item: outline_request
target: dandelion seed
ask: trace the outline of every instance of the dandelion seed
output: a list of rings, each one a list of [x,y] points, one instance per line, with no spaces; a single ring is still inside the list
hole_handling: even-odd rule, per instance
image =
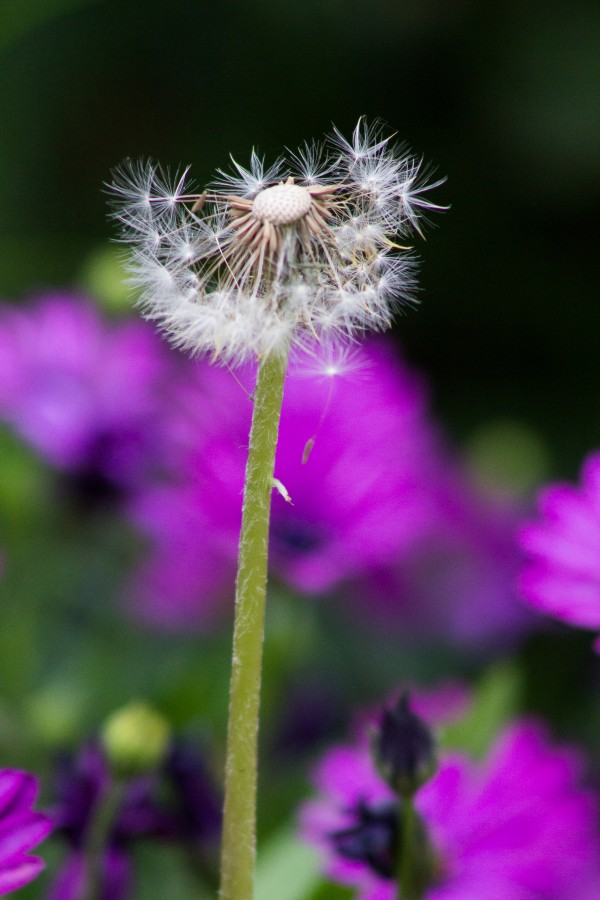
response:
[[[273,482],[273,486],[288,504],[294,505],[292,500],[284,484],[278,479],[274,477],[272,480]]]
[[[373,365],[372,359],[366,357],[360,346],[355,344],[343,343],[344,344],[320,345],[316,347],[308,347],[294,363],[294,375],[298,378],[318,379],[320,381],[331,382],[341,378],[356,380],[363,380],[368,374]]]
[[[147,317],[156,321],[176,345],[229,362],[286,351],[289,343],[303,345],[313,340],[352,339],[362,332],[386,330],[398,305],[413,298],[415,258],[397,239],[420,231],[420,220],[427,212],[440,208],[423,195],[441,182],[427,185],[420,161],[396,148],[389,137],[360,120],[349,142],[336,132],[326,145],[307,144],[270,167],[253,151],[248,170],[234,160],[231,172],[219,171],[217,181],[200,194],[187,187],[188,170],[171,178],[152,163],[125,162],[115,175],[111,191],[123,238],[134,246],[130,261],[131,282],[138,291]]]

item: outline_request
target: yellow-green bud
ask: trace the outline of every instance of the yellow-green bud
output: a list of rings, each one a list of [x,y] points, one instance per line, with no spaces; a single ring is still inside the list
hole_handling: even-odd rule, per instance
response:
[[[169,725],[165,719],[148,705],[135,701],[114,712],[106,721],[101,733],[101,741],[111,767],[119,776],[128,777],[147,772],[158,766],[166,755],[171,735]]]

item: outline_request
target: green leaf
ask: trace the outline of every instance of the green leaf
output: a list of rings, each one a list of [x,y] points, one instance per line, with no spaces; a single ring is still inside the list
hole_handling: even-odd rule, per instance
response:
[[[256,900],[309,900],[313,895],[321,879],[319,860],[316,850],[300,841],[292,827],[286,826],[275,834],[263,847],[259,853],[256,874]]]
[[[521,674],[515,662],[504,662],[493,667],[485,673],[475,690],[474,699],[467,716],[461,720],[446,727],[442,735],[441,744],[444,749],[456,749],[464,751],[474,756],[483,756],[499,731],[518,711],[520,705],[521,689]]]

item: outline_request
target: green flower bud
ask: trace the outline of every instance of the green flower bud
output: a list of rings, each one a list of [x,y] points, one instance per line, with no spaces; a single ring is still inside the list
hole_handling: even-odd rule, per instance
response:
[[[115,773],[123,777],[130,777],[150,771],[159,765],[165,756],[170,742],[171,735],[170,728],[166,720],[149,706],[141,702],[134,701],[113,713],[106,721],[101,732],[101,742],[110,764]]]

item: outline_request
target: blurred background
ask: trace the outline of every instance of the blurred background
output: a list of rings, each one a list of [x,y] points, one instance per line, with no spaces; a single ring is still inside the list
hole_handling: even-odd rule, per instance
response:
[[[294,6],[268,0],[246,3],[137,2],[89,0],[5,0],[0,11],[2,116],[0,190],[0,292],[13,300],[50,285],[90,284],[112,234],[101,186],[123,157],[151,157],[168,166],[190,165],[200,186],[232,155],[244,164],[253,145],[272,160],[285,147],[330,132],[332,123],[348,134],[360,115],[381,119],[449,181],[439,196],[453,207],[423,244],[422,308],[398,321],[398,331],[411,358],[431,374],[437,404],[460,437],[492,417],[523,418],[549,438],[564,467],[574,462],[598,435],[593,413],[598,407],[597,335],[600,312],[592,278],[598,238],[598,146],[600,142],[598,30],[600,13],[593,2],[570,2],[482,4],[471,0],[377,3],[367,12],[361,3],[313,0]]]
[[[371,4],[340,0],[192,2],[188,0],[4,0],[0,6],[0,299],[18,306],[51,289],[82,292],[117,317],[129,306],[103,187],[124,157],[150,157],[173,169],[191,163],[194,181],[201,186],[232,156],[244,165],[253,146],[272,161],[282,150],[338,128],[348,136],[361,115],[381,121],[447,181],[435,198],[451,207],[419,243],[421,304],[398,318],[394,335],[408,360],[429,382],[435,414],[480,482],[507,485],[528,498],[543,480],[576,477],[582,458],[599,443],[600,376],[598,279],[599,161],[600,7],[585,0],[485,3],[468,0],[375,0]],[[136,544],[118,520],[86,520],[58,511],[47,490],[44,464],[6,428],[0,446],[0,546],[21,557],[0,585],[5,623],[0,631],[0,745],[3,762],[50,772],[49,758],[61,746],[77,746],[113,708],[139,695],[159,706],[176,730],[191,732],[213,755],[218,778],[228,672],[229,635],[168,637],[138,629],[103,597],[112,597]],[[597,665],[589,650],[590,636],[559,630],[532,636],[516,649],[518,677],[501,668],[499,692],[522,685],[520,705],[549,715],[557,729],[598,746]],[[418,659],[399,665],[391,648],[355,689],[347,685],[355,660],[332,652],[331,735],[347,721],[347,707],[384,694],[398,677],[478,676],[480,661],[455,654],[441,661]],[[267,675],[285,670],[287,645],[305,624],[295,605],[275,618]],[[285,817],[303,776],[298,774],[294,787],[266,789],[263,829],[268,833]],[[170,888],[156,887],[157,896],[189,896],[175,874]],[[153,861],[145,860],[146,886],[139,896],[152,897]],[[322,646],[317,639],[298,664],[306,668]],[[325,621],[321,631],[333,641],[338,625]],[[377,655],[375,642],[365,653],[366,670]]]

